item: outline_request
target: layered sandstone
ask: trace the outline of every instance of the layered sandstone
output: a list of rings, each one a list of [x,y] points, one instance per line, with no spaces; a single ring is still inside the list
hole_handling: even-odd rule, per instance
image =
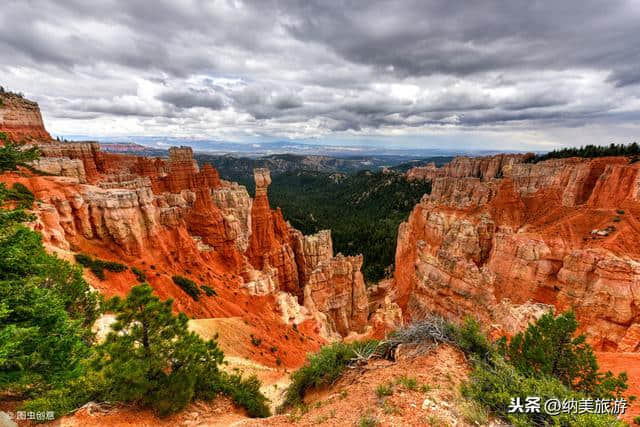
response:
[[[516,308],[525,305],[544,304],[562,310],[573,308],[590,340],[598,349],[634,348],[636,324],[640,318],[640,248],[640,228],[639,167],[623,158],[549,160],[538,163],[513,163],[501,169],[503,178],[441,176],[434,179],[432,194],[423,198],[399,229],[393,290],[399,304],[411,318],[435,312],[457,320],[471,313],[488,324],[496,324],[505,331],[512,331],[510,316],[505,316],[505,300]]]
[[[213,189],[211,195],[213,201],[226,217],[236,236],[235,241],[239,250],[243,252],[248,248],[251,231],[251,215],[252,201],[245,187],[235,183],[223,182],[221,186]]]
[[[424,166],[414,167],[407,171],[406,176],[408,180],[419,180],[432,181],[439,177],[468,178],[477,178],[483,181],[501,177],[516,164],[520,164],[533,156],[533,154],[530,153],[526,154],[501,154],[493,156],[479,157],[471,157],[459,156],[455,158],[449,163],[440,168],[436,167],[435,163],[430,163]]]
[[[0,91],[0,131],[8,135],[10,140],[18,142],[27,141],[40,141],[44,142],[52,140],[50,134],[46,131],[38,104],[32,101],[26,99],[18,95],[2,91]]]
[[[332,331],[336,331],[343,336],[347,335],[350,331],[363,332],[367,322],[368,310],[368,301],[363,277],[360,271],[362,264],[362,256],[346,257],[339,254],[336,257],[320,262],[310,275],[308,282],[304,289],[304,305],[311,311],[318,311],[324,314]]]
[[[86,175],[84,165],[82,161],[78,159],[60,158],[40,158],[30,163],[36,170],[48,174],[76,178],[79,183],[86,183]]]
[[[91,183],[97,183],[100,177],[99,170],[102,165],[102,161],[99,143],[95,142],[80,142],[66,143],[53,143],[39,146],[40,152],[42,156],[41,161],[49,158],[58,159],[65,159],[80,160],[83,164],[86,180]]]
[[[303,304],[308,315],[316,319],[325,337],[345,336],[352,331],[362,332],[366,324],[369,310],[365,285],[361,271],[362,257],[353,257],[333,256],[333,248],[330,231],[324,230],[310,236],[305,236],[285,222],[280,210],[270,210],[268,198],[268,187],[272,181],[268,169],[255,169],[254,174],[256,192],[251,209],[251,231],[249,245],[246,253],[251,264],[259,273],[248,270],[247,277],[250,288],[267,289],[275,282],[278,289],[296,297],[299,304]],[[284,312],[296,312],[292,307],[291,300],[287,298],[288,308]]]
[[[176,308],[197,317],[223,313],[233,315],[251,310],[246,296],[258,300],[270,319],[279,310],[283,324],[315,325],[313,330],[328,339],[334,339],[363,329],[370,311],[361,271],[362,257],[334,257],[330,231],[326,230],[306,237],[285,221],[281,211],[269,207],[268,187],[271,182],[269,170],[255,170],[256,194],[252,201],[244,187],[220,180],[218,172],[208,164],[198,168],[191,147],[170,147],[168,159],[153,159],[101,151],[98,142],[48,142],[40,144],[35,138],[49,136],[37,131],[38,127],[44,129],[36,104],[13,97],[4,107],[2,125],[15,136],[22,132],[38,145],[42,156],[30,166],[48,175],[10,174],[4,178],[27,186],[37,197],[35,229],[41,231],[46,247],[72,259],[73,253],[82,252],[127,263],[145,271],[147,278],[160,296],[176,298]],[[217,284],[216,292],[226,294],[226,299],[194,301],[170,280],[174,274],[184,275],[202,283]],[[124,293],[136,281],[130,272],[121,277],[107,277],[106,283],[96,282],[91,283],[109,295]],[[241,309],[237,306],[242,300],[245,306]]]
[[[303,284],[307,283],[313,271],[321,262],[329,260],[333,257],[333,246],[330,230],[322,230],[313,235],[302,235],[302,233],[296,232],[294,238],[294,250],[299,272],[299,282]]]

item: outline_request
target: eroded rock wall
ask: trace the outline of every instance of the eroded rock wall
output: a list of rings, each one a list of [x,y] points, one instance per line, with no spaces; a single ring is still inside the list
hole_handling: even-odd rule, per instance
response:
[[[6,133],[12,141],[19,142],[27,141],[32,142],[36,141],[45,142],[52,140],[50,134],[46,131],[38,104],[34,102],[13,94],[5,92],[0,92],[0,132]]]
[[[399,229],[393,290],[396,300],[408,316],[417,318],[433,311],[457,320],[470,313],[489,324],[500,323],[500,306],[507,300],[516,307],[525,304],[544,304],[562,310],[573,308],[590,340],[598,349],[613,350],[624,340],[624,348],[634,347],[633,337],[640,321],[640,280],[638,273],[640,258],[640,232],[639,167],[623,158],[604,158],[592,160],[578,159],[551,160],[534,164],[515,163],[503,170],[503,179],[438,177],[434,179],[432,194],[423,198]]]
[[[367,322],[368,310],[368,301],[363,277],[360,270],[362,265],[362,256],[346,257],[339,254],[336,257],[320,262],[310,275],[307,283],[304,288],[304,305],[311,311],[319,311],[326,316],[331,331],[335,331],[345,337],[350,331],[363,332]]]
[[[492,156],[480,157],[469,157],[461,156],[455,157],[452,161],[440,168],[436,167],[435,163],[430,163],[425,166],[415,167],[408,170],[406,176],[408,180],[421,180],[432,181],[439,177],[468,178],[477,178],[483,181],[490,180],[494,178],[501,178],[513,165],[521,163],[534,155],[529,153],[527,154],[501,154]]]
[[[296,297],[299,304],[303,304],[310,316],[316,318],[327,336],[346,336],[350,331],[362,332],[367,322],[368,310],[368,301],[363,277],[360,271],[362,264],[362,257],[344,257],[339,254],[334,258],[330,231],[325,230],[310,236],[305,236],[285,222],[280,209],[271,210],[267,194],[271,179],[268,169],[255,169],[254,174],[256,185],[256,193],[251,210],[251,233],[247,254],[252,266],[263,274],[249,278],[260,290],[270,286],[275,277],[278,289]],[[285,312],[293,311],[289,306]]]

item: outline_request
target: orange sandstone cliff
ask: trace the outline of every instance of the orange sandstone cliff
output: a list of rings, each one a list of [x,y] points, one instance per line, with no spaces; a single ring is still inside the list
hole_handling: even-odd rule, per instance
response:
[[[19,95],[8,92],[0,91],[0,131],[8,135],[11,140],[19,142],[26,141],[46,141],[51,140],[51,137],[45,128],[40,111],[37,103],[26,99]]]
[[[525,163],[526,156],[506,156],[456,160],[441,169],[431,168],[407,172],[414,179],[431,179],[433,187],[432,193],[422,199],[399,229],[394,280],[390,291],[407,316],[417,318],[428,312],[437,312],[455,320],[471,314],[502,330],[513,333],[516,327],[552,306],[562,310],[573,308],[590,341],[600,350],[640,351],[640,221],[640,166],[620,157],[589,159],[557,159],[536,163]]]
[[[305,236],[285,221],[281,211],[270,208],[267,192],[270,181],[269,170],[255,170],[256,194],[252,200],[244,186],[222,180],[211,165],[198,166],[189,147],[171,147],[167,159],[143,157],[102,152],[97,142],[53,142],[44,130],[37,105],[18,97],[10,97],[11,102],[2,105],[12,111],[33,109],[21,116],[11,113],[0,116],[0,129],[7,130],[11,139],[21,138],[38,146],[42,155],[31,166],[45,175],[24,171],[2,175],[2,182],[20,182],[33,191],[38,201],[34,209],[38,219],[31,225],[42,234],[46,247],[71,261],[75,253],[84,252],[104,259],[113,260],[141,269],[160,297],[175,299],[175,308],[196,319],[241,318],[267,343],[287,348],[288,333],[293,325],[309,338],[283,354],[270,354],[255,348],[255,357],[265,363],[283,363],[289,367],[303,362],[306,351],[313,351],[323,342],[340,338],[352,332],[365,333],[368,313],[366,289],[361,273],[362,257],[334,257],[330,231],[326,230],[312,236]],[[108,296],[125,294],[137,281],[131,271],[110,274],[102,281],[86,272],[92,286]],[[204,296],[195,301],[171,281],[173,275],[181,275],[213,288],[218,296]]]

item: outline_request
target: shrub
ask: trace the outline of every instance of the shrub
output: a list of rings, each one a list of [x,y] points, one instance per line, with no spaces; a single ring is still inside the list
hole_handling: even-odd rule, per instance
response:
[[[80,254],[75,254],[75,259],[77,263],[85,267],[89,267],[93,264],[93,260],[90,256],[85,254],[79,253]]]
[[[550,311],[541,317],[535,324],[530,324],[526,331],[516,334],[507,345],[503,340],[501,344],[501,349],[507,360],[522,374],[529,377],[549,377],[556,378],[568,387],[598,397],[619,397],[626,388],[626,373],[616,377],[610,372],[600,373],[595,355],[590,345],[586,343],[586,335],[579,335],[574,337],[578,324],[572,311],[555,317]]]
[[[147,278],[145,272],[140,269],[134,266],[133,266],[130,268],[134,275],[135,275],[138,282],[142,283],[146,282]]]
[[[460,349],[468,355],[484,360],[488,360],[496,351],[491,343],[483,332],[478,322],[467,315],[462,326],[451,326],[449,333],[452,339]]]
[[[254,417],[266,417],[270,416],[270,411],[267,404],[268,400],[260,391],[260,382],[255,375],[245,379],[239,374],[228,374],[221,371],[219,385],[219,392],[228,396],[238,405],[246,409],[249,416]]]
[[[474,401],[468,401],[463,404],[461,408],[461,414],[464,420],[470,424],[480,426],[486,426],[489,422],[489,414],[485,407],[478,403]]]
[[[201,285],[201,288],[207,296],[217,296],[217,292],[212,288],[206,285]]]
[[[123,264],[111,261],[104,261],[96,259],[95,262],[100,264],[102,268],[112,272],[122,272],[127,270],[127,266]]]
[[[76,261],[83,266],[89,268],[92,273],[101,280],[105,279],[104,269],[113,272],[123,272],[128,268],[124,265],[116,262],[110,261],[106,261],[95,258],[95,259],[88,255],[84,254],[76,254],[75,257]]]
[[[474,366],[468,382],[462,388],[463,394],[515,425],[568,425],[613,426],[620,425],[613,417],[594,414],[562,414],[556,417],[543,413],[509,413],[508,408],[512,398],[519,397],[524,400],[528,396],[539,396],[542,402],[550,398],[567,399],[619,397],[626,388],[626,373],[615,377],[610,372],[600,373],[592,349],[585,341],[584,335],[573,337],[578,326],[572,311],[556,317],[551,312],[544,315],[524,332],[515,335],[508,344],[504,336],[495,348],[480,331],[478,323],[467,320],[462,328],[455,328],[456,344],[471,356]]]
[[[90,270],[98,279],[103,280],[106,278],[102,266],[98,263],[93,262],[90,266]]]
[[[454,327],[443,319],[437,316],[432,316],[423,320],[414,322],[404,327],[398,329],[389,334],[387,338],[381,342],[376,350],[376,354],[380,357],[385,358],[390,360],[394,360],[396,350],[399,345],[404,344],[411,344],[415,349],[416,354],[427,352],[440,343],[453,343],[452,338]]]
[[[369,413],[362,416],[361,417],[358,422],[358,426],[361,427],[375,427],[379,425],[379,422],[375,416],[374,416],[370,413]]]
[[[413,391],[418,389],[418,386],[417,381],[415,378],[406,376],[402,376],[396,380],[396,384],[400,384],[404,386],[406,389],[411,390]]]
[[[172,300],[162,301],[152,294],[152,288],[146,284],[133,287],[125,300],[116,297],[108,302],[107,307],[117,313],[116,321],[104,343],[97,347],[97,357],[93,364],[94,369],[108,379],[108,386],[102,398],[109,401],[135,402],[150,406],[161,416],[167,415],[183,408],[193,399],[211,396],[211,390],[215,388],[219,373],[218,366],[223,361],[223,354],[214,340],[205,341],[188,329],[188,319],[184,314],[174,315],[172,311]]]
[[[11,189],[7,189],[4,184],[5,183],[0,183],[0,204],[4,204],[8,200],[17,202],[16,204],[19,209],[30,209],[35,201],[35,196],[27,187],[20,183],[17,182],[13,184]]]
[[[379,398],[392,395],[393,393],[393,385],[391,384],[380,384],[376,389],[376,396]]]
[[[252,334],[250,336],[252,345],[258,347],[261,345],[262,341],[261,339],[256,337]]]
[[[7,171],[16,170],[18,166],[23,166],[28,162],[35,160],[39,157],[39,150],[35,147],[27,149],[23,149],[17,144],[9,142],[6,134],[2,134],[2,140],[4,145],[0,146],[0,173]]]
[[[551,398],[564,399],[576,399],[585,398],[586,396],[565,387],[559,380],[547,377],[535,378],[524,376],[512,365],[507,362],[500,356],[494,356],[490,362],[481,361],[477,362],[467,384],[463,385],[462,392],[465,397],[470,398],[487,408],[504,419],[518,426],[559,425],[622,426],[612,417],[603,415],[583,414],[562,414],[555,416],[542,412],[538,413],[509,413],[508,409],[512,398],[519,397],[523,400],[528,396],[541,397],[541,403]]]
[[[172,277],[173,282],[177,285],[190,296],[193,300],[198,301],[201,294],[200,290],[195,282],[189,279],[178,275]]]
[[[640,416],[636,416],[633,420],[634,424],[639,425],[640,425]]]
[[[280,409],[282,410],[288,407],[301,403],[308,389],[324,387],[334,382],[342,373],[346,367],[354,361],[357,355],[368,356],[374,351],[377,345],[377,341],[362,341],[364,342],[342,343],[335,343],[329,346],[325,346],[317,353],[308,357],[307,363],[291,375],[292,381],[286,392],[284,401]]]

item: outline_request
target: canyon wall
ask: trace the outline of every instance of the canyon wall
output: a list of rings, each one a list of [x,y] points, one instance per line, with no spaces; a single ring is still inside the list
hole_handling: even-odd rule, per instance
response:
[[[11,140],[16,142],[29,141],[50,141],[51,137],[45,128],[38,104],[32,101],[26,99],[21,96],[7,92],[2,91],[0,94],[0,131],[8,135]]]
[[[542,313],[541,307],[555,307],[559,310],[573,309],[592,343],[600,350],[640,351],[640,340],[637,333],[640,323],[640,169],[639,164],[630,164],[626,158],[560,159],[536,163],[522,163],[521,158],[493,157],[474,160],[452,161],[453,166],[442,168],[447,175],[432,176],[433,192],[422,199],[399,229],[393,290],[397,302],[409,317],[419,318],[433,311],[455,320],[471,314],[498,329],[513,330],[513,311]]]
[[[365,284],[361,273],[362,257],[344,257],[339,254],[334,258],[330,231],[325,230],[311,236],[305,236],[285,221],[280,209],[270,210],[267,193],[271,180],[268,169],[255,169],[254,174],[256,192],[251,209],[251,234],[247,251],[250,262],[254,268],[263,272],[265,277],[273,278],[279,290],[295,296],[298,302],[322,323],[326,323],[323,327],[329,335],[338,334],[345,337],[350,331],[363,332],[367,322],[368,308]]]
[[[308,320],[316,322],[318,331],[327,339],[335,339],[352,331],[363,332],[367,321],[368,307],[364,282],[360,271],[362,258],[334,256],[330,232],[325,230],[311,236],[305,236],[286,222],[280,209],[270,209],[268,197],[270,174],[266,169],[255,169],[256,193],[253,200],[242,185],[221,180],[217,170],[207,164],[199,168],[190,147],[170,147],[168,159],[156,159],[102,152],[97,142],[49,142],[39,145],[42,156],[30,166],[51,176],[12,177],[32,190],[38,199],[36,229],[42,233],[45,244],[50,248],[68,253],[81,251],[134,264],[141,261],[168,270],[183,272],[190,276],[213,277],[226,276],[240,290],[255,298],[274,296],[275,310],[297,313],[291,321],[283,314],[284,321],[299,324]],[[180,301],[189,306],[192,314],[200,309],[181,296]],[[170,296],[181,295],[176,289]]]
[[[433,162],[426,165],[412,168],[407,171],[405,175],[409,181],[416,180],[421,180],[432,181],[438,177],[469,178],[478,178],[483,181],[502,177],[505,170],[509,169],[515,164],[524,162],[534,155],[530,153],[525,154],[501,154],[493,156],[479,157],[468,157],[460,156],[455,158],[441,168],[437,168]]]

